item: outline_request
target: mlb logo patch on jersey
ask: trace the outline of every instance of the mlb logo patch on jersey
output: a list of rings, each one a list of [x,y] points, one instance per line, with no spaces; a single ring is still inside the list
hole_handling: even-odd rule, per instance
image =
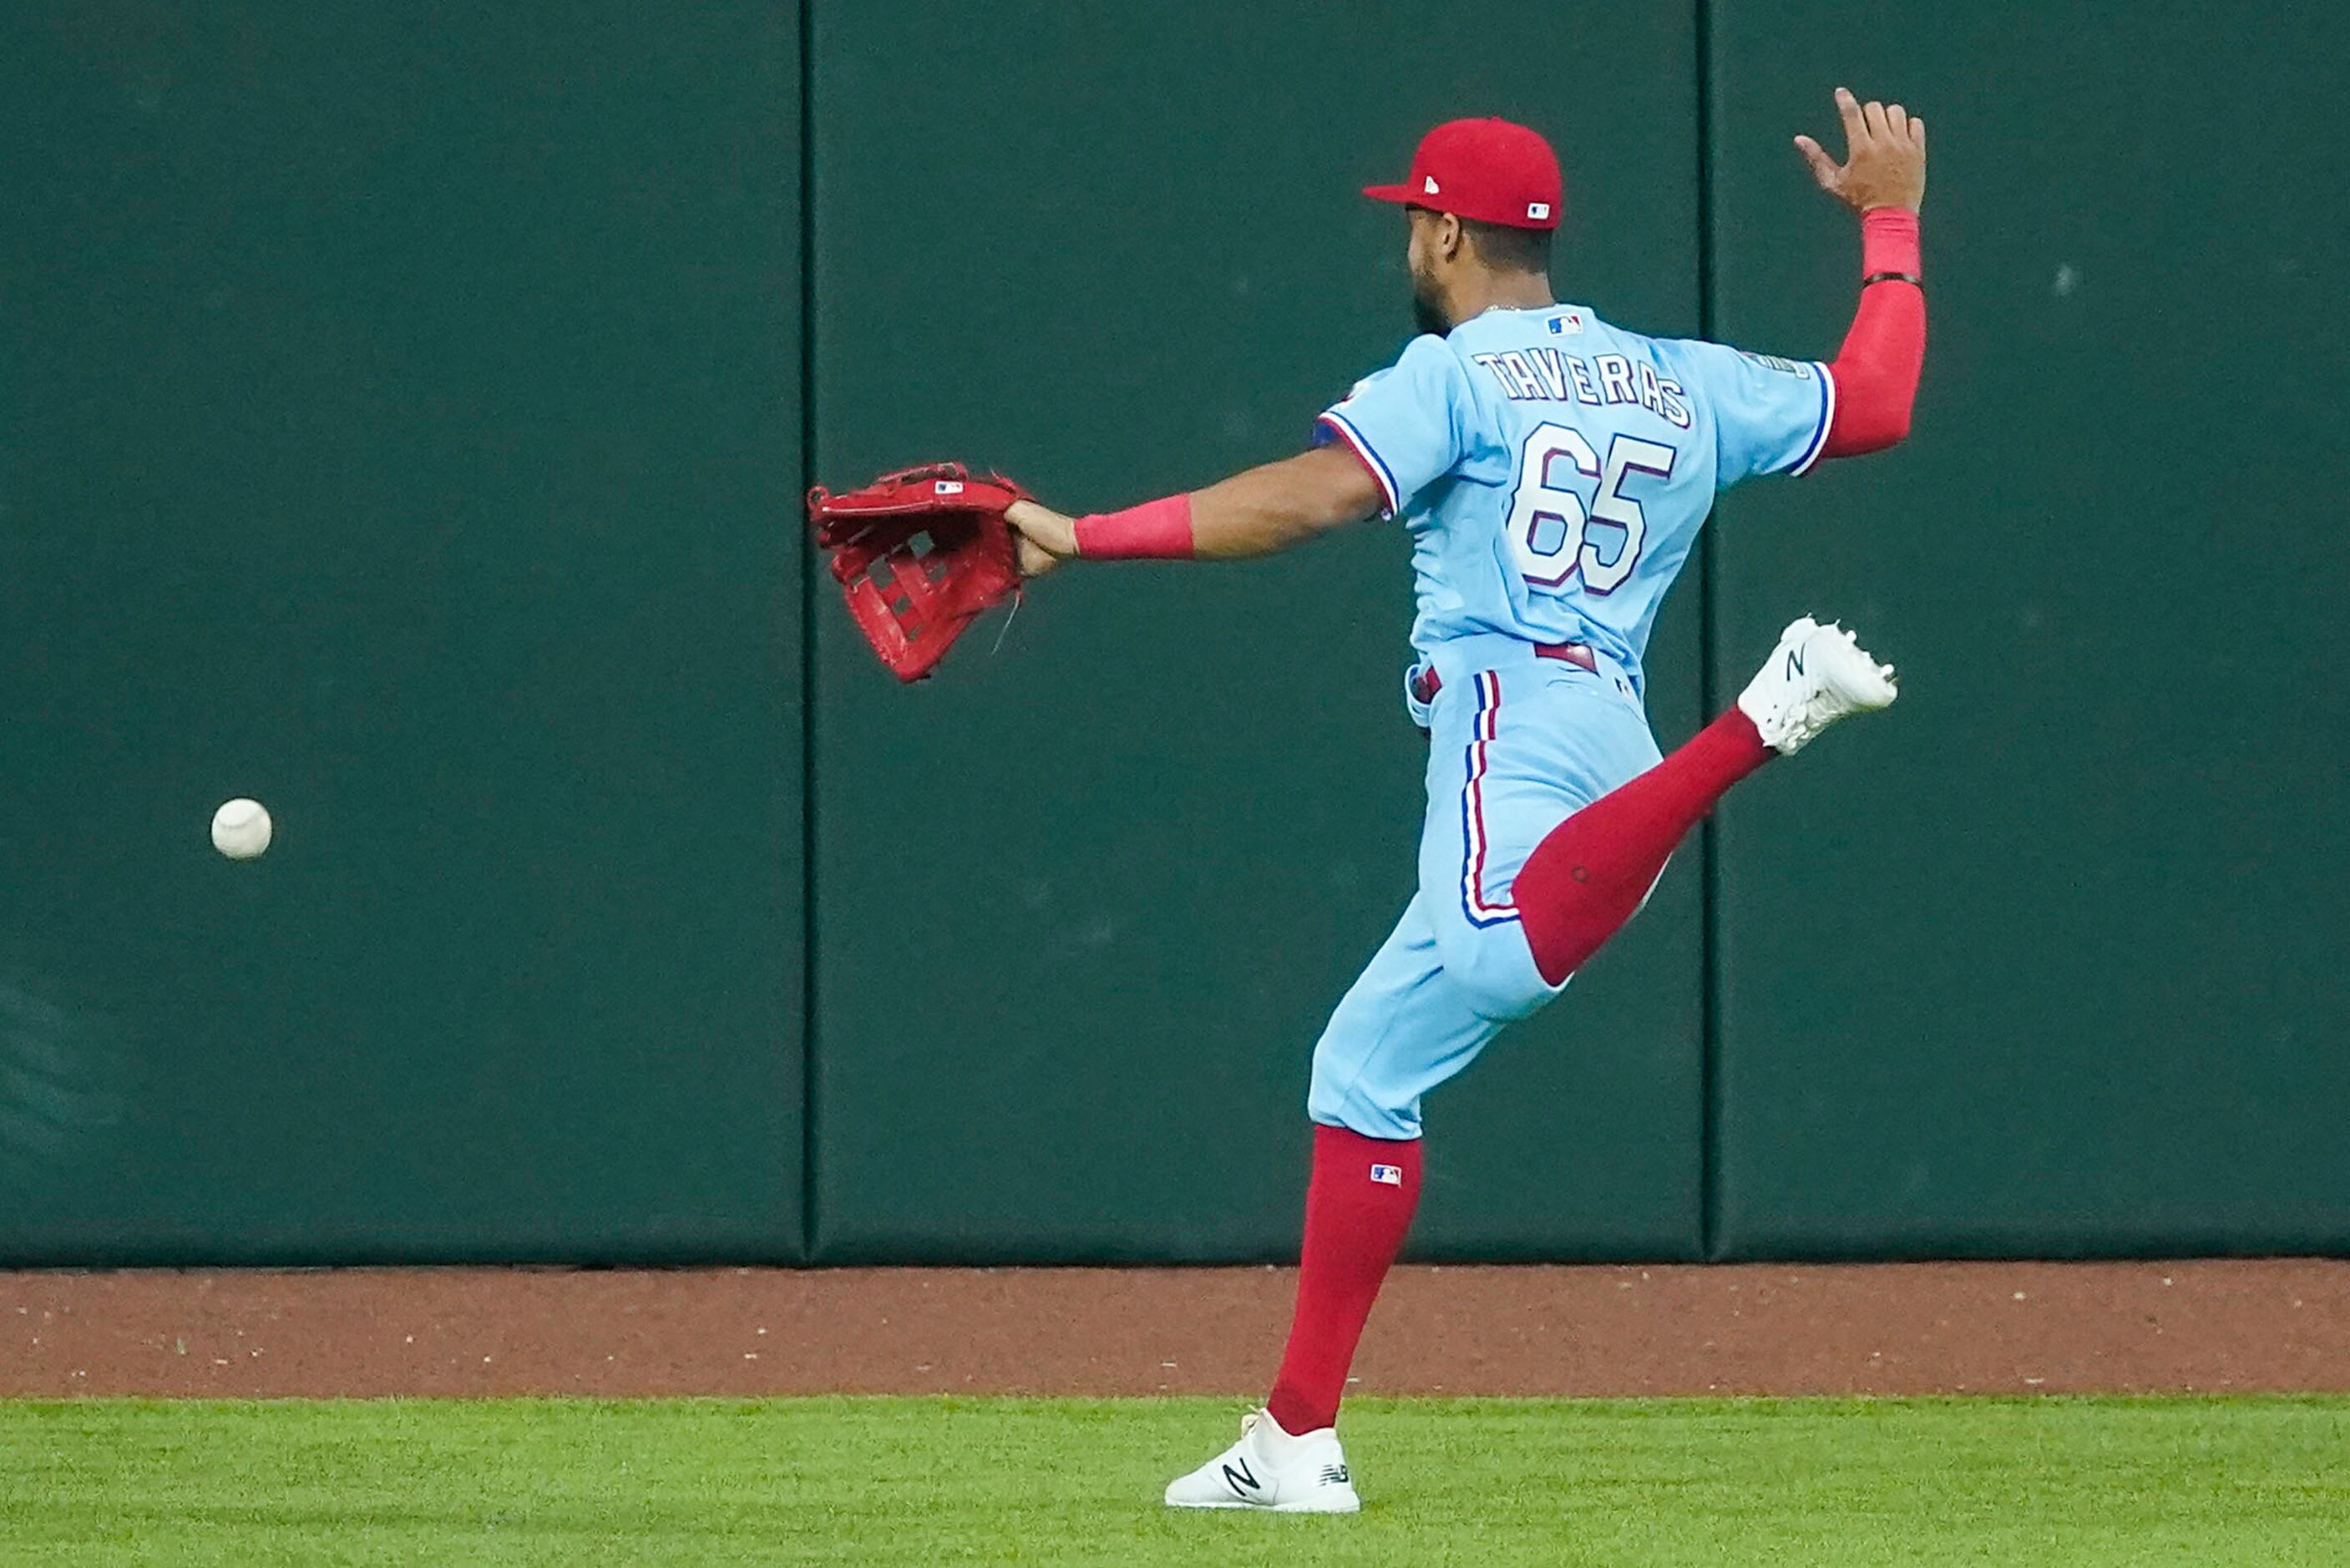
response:
[[[1388,1164],[1372,1164],[1369,1168],[1370,1179],[1376,1183],[1398,1187],[1402,1185],[1402,1173],[1399,1167]]]
[[[1584,332],[1586,325],[1584,314],[1578,310],[1567,310],[1550,317],[1546,324],[1547,329],[1552,335],[1578,335]]]

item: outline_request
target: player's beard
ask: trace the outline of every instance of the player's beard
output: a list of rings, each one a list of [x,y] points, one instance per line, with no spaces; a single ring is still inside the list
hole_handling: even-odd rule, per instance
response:
[[[1415,274],[1412,277],[1411,306],[1415,328],[1418,333],[1446,337],[1453,327],[1436,297],[1432,283]]]

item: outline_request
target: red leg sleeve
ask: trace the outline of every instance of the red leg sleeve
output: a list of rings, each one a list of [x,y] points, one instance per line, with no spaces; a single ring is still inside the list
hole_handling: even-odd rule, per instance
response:
[[[1294,1436],[1334,1425],[1356,1348],[1380,1287],[1411,1223],[1421,1184],[1421,1143],[1368,1138],[1340,1127],[1316,1126],[1295,1315],[1284,1356],[1266,1408],[1283,1430]]]
[[[1776,754],[1762,742],[1751,719],[1734,705],[1696,736],[1652,768],[1567,817],[1538,845],[1515,878],[1512,892],[1530,950],[1544,980],[1554,986],[1565,981],[1634,915],[1679,843],[1731,786]]]
[[[1926,316],[1922,286],[1897,278],[1865,284],[1853,325],[1830,369],[1835,386],[1835,404],[1822,455],[1832,458],[1872,452],[1894,445],[1908,435],[1925,350]],[[1918,215],[1905,209],[1879,208],[1862,216],[1864,278],[1889,273],[1913,279],[1920,275]]]

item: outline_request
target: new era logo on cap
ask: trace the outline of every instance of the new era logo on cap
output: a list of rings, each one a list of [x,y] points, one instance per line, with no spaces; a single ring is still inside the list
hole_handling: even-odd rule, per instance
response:
[[[1433,175],[1426,175],[1424,179],[1422,190],[1424,194],[1440,194],[1439,183]]]
[[[1403,1184],[1401,1168],[1398,1166],[1387,1164],[1372,1164],[1369,1168],[1370,1179],[1376,1183],[1399,1187]]]

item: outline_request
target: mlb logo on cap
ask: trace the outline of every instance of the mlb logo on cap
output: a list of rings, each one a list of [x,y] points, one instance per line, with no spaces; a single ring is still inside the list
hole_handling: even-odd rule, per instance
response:
[[[1529,128],[1495,118],[1456,119],[1435,127],[1419,143],[1405,182],[1366,187],[1363,193],[1377,200],[1423,206],[1469,219],[1518,228],[1556,229],[1563,203],[1563,182],[1556,157],[1545,139]]]

